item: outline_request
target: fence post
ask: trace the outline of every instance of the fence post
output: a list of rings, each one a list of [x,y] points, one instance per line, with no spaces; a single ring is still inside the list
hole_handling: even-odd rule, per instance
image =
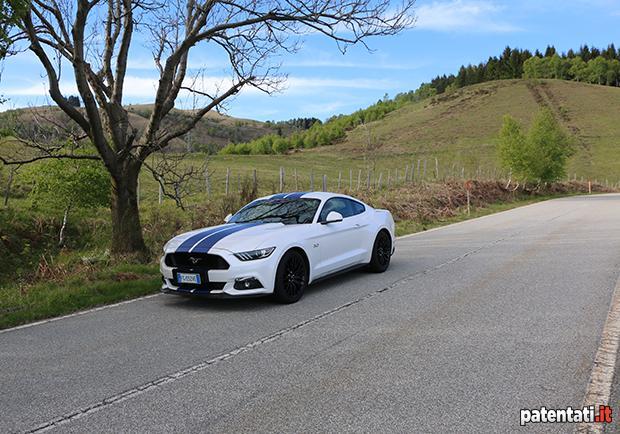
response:
[[[370,182],[371,176],[369,168],[367,171],[367,176],[366,189],[369,190],[370,188]]]
[[[225,188],[225,194],[228,195],[229,195],[230,179],[230,168],[228,168],[226,169]]]
[[[161,184],[158,181],[158,204],[161,205],[163,197],[162,198],[163,193]]]
[[[284,188],[284,168],[282,167],[280,167],[279,184],[279,191],[282,192],[283,192]]]
[[[341,181],[342,175],[342,171],[339,171],[338,182],[337,187],[337,191],[340,192],[341,188]]]
[[[257,173],[257,169],[254,168],[253,171],[253,191],[256,192],[258,191],[258,184]]]
[[[466,190],[467,198],[467,214],[469,217],[470,213],[470,190],[468,189]]]
[[[388,190],[391,186],[391,173],[390,169],[388,169],[387,174],[387,184]]]
[[[325,192],[327,191],[327,176],[324,174],[323,173],[322,180],[322,191]]]
[[[422,179],[425,180],[426,180],[426,172],[427,164],[427,160],[425,157],[424,161],[423,174]]]
[[[421,161],[422,160],[418,159],[417,164],[417,178],[419,182],[420,179],[420,169]]]
[[[409,171],[409,167],[407,164],[405,168],[404,179],[404,183],[407,183],[408,179]]]
[[[360,190],[361,182],[361,176],[362,170],[360,169],[359,168],[358,173],[357,186],[357,190]]]
[[[435,157],[435,179],[438,180],[439,180],[439,170],[438,159],[439,158]]]
[[[379,177],[377,183],[377,189],[379,190],[381,189],[382,177],[382,172],[380,172]]]

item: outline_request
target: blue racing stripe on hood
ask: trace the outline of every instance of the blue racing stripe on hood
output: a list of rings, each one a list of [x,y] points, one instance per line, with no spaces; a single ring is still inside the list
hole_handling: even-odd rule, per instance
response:
[[[183,252],[186,253],[197,243],[206,237],[214,233],[225,229],[232,225],[227,224],[202,231],[190,237],[180,244],[175,251],[179,253]]]
[[[214,233],[208,236],[203,240],[198,243],[195,247],[190,250],[191,252],[202,253],[206,253],[219,241],[228,236],[238,232],[264,223],[260,222],[253,222],[251,223],[243,223],[235,224],[232,226],[223,230]]]

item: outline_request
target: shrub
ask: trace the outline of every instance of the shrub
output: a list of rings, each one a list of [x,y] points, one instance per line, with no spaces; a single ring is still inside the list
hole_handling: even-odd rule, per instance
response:
[[[504,167],[510,169],[516,179],[524,181],[554,182],[566,175],[566,162],[573,152],[572,139],[561,127],[549,109],[543,109],[536,116],[528,133],[524,134],[519,124],[511,116],[505,116],[499,139],[499,154]]]

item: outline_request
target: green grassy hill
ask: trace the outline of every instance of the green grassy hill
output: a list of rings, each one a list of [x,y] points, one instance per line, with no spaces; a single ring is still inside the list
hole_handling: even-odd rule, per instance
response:
[[[421,102],[408,105],[389,114],[383,119],[350,131],[343,143],[302,152],[310,154],[330,154],[335,160],[372,158],[377,160],[380,166],[393,167],[398,162],[422,159],[438,158],[443,168],[464,167],[470,173],[480,167],[487,171],[497,166],[495,144],[504,114],[510,114],[528,127],[534,114],[543,106],[549,107],[567,130],[574,134],[578,144],[575,156],[569,161],[570,176],[589,177],[616,182],[620,179],[620,88],[593,85],[561,80],[506,80],[486,83],[463,88],[449,94],[443,94]]]

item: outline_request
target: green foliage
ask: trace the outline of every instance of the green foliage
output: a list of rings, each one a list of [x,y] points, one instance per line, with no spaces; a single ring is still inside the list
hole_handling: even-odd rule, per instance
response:
[[[63,209],[69,206],[79,208],[92,208],[108,205],[110,200],[110,178],[103,164],[97,161],[85,160],[48,160],[39,165],[33,166],[29,175],[34,187],[29,195],[34,204],[57,209]]]
[[[12,42],[10,39],[10,32],[12,28],[26,11],[29,4],[29,0],[0,0],[0,59],[4,58],[7,54],[7,52]]]
[[[519,180],[529,182],[537,181],[544,182],[551,182],[556,181],[565,176],[567,159],[573,154],[572,140],[563,130],[549,109],[543,109],[535,118],[531,127],[527,134],[523,133],[522,129],[515,119],[506,115],[500,132],[498,148],[500,157],[504,167],[511,170],[514,177]]]

